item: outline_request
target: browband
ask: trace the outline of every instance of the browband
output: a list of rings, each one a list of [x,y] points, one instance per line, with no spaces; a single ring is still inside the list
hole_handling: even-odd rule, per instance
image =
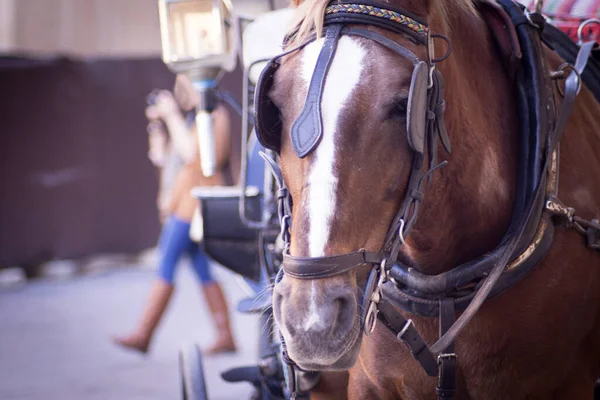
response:
[[[325,15],[324,22],[326,26],[332,24],[360,24],[377,26],[394,32],[408,35],[421,44],[426,45],[428,37],[429,31],[427,24],[419,20],[405,11],[395,10],[390,7],[383,8],[380,6],[369,4],[369,1],[364,1],[360,4],[352,3],[338,3],[329,5],[325,10]]]

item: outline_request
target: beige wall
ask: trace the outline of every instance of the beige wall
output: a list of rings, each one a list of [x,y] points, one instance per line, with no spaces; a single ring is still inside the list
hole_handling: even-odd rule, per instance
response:
[[[35,53],[63,53],[84,56],[144,56],[160,54],[160,39],[157,6],[157,0],[0,0],[0,51]]]
[[[0,53],[67,54],[86,57],[107,56],[123,56],[132,57],[159,56],[161,52],[159,24],[158,19],[158,0],[0,0]],[[234,9],[241,14],[252,17],[268,10],[269,0],[233,0]],[[277,8],[288,6],[290,0],[272,0]]]

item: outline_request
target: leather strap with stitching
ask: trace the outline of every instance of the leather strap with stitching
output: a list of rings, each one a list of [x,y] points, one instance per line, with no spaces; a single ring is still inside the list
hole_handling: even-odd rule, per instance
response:
[[[453,398],[455,394],[456,388],[457,358],[454,347],[454,343],[451,343],[438,358],[439,371],[438,380],[438,385],[436,389],[437,394],[440,400]],[[455,320],[455,308],[453,299],[444,299],[439,301],[440,314],[439,317],[439,334],[441,336],[451,327]]]
[[[380,264],[383,258],[379,253],[362,250],[356,252],[338,255],[323,257],[294,257],[289,254],[289,250],[284,250],[283,262],[285,274],[291,277],[299,279],[308,279],[325,278],[341,274],[365,264]]]
[[[314,150],[321,140],[323,133],[321,110],[321,101],[326,78],[330,66],[336,51],[339,36],[342,29],[342,25],[337,25],[327,29],[325,40],[322,48],[319,54],[314,72],[309,87],[304,107],[298,117],[294,122],[291,129],[291,140],[294,150],[299,158],[304,158]]]

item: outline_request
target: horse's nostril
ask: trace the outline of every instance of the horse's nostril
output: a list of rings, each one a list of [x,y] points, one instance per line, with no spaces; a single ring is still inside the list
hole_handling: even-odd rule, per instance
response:
[[[340,334],[352,328],[357,307],[353,292],[348,292],[335,298],[333,310],[334,314],[332,320],[334,323],[332,329],[332,334]]]
[[[335,310],[335,311],[338,316],[346,312],[347,307],[349,303],[348,297],[344,296],[343,297],[339,297],[334,300]]]

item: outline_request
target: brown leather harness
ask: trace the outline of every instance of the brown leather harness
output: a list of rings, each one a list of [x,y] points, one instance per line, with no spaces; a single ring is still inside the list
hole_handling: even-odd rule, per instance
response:
[[[437,164],[438,139],[449,154],[451,149],[443,118],[445,108],[443,79],[435,64],[450,56],[450,43],[448,38],[430,33],[425,22],[418,20],[404,11],[366,1],[340,1],[329,4],[325,17],[326,35],[308,91],[306,103],[290,132],[292,145],[298,157],[305,157],[317,147],[322,135],[320,104],[324,82],[340,36],[351,35],[369,39],[411,61],[414,65],[407,114],[407,136],[414,156],[405,197],[396,216],[390,225],[381,253],[362,251],[324,257],[294,257],[289,254],[290,234],[291,200],[277,163],[265,155],[279,183],[279,213],[284,244],[283,265],[277,280],[284,274],[299,279],[322,279],[345,273],[366,264],[372,266],[363,294],[361,319],[365,334],[370,334],[379,318],[406,345],[428,375],[438,377],[437,397],[447,399],[454,397],[457,362],[453,344],[457,335],[476,313],[486,299],[497,295],[518,282],[540,261],[550,248],[556,222],[574,227],[587,237],[589,248],[600,249],[600,222],[581,220],[558,200],[558,145],[581,85],[581,76],[594,47],[593,43],[583,43],[574,65],[564,67],[574,72],[567,77],[549,71],[544,55],[541,34],[545,21],[540,14],[527,12],[510,0],[500,0],[501,8],[492,2],[480,1],[479,6],[493,33],[500,37],[500,47],[505,49],[508,42],[507,72],[517,75],[517,89],[520,111],[526,120],[522,126],[521,165],[530,165],[527,175],[520,179],[513,220],[503,240],[492,252],[439,275],[424,275],[398,261],[398,254],[416,220],[424,195],[423,186],[446,161]],[[281,128],[278,112],[267,96],[281,58],[306,46],[315,38],[271,60],[259,79],[255,102],[257,135],[263,146],[279,152]],[[414,314],[440,318],[440,339],[429,347],[411,322],[398,312],[395,306]],[[374,25],[399,33],[428,48],[428,60],[420,60],[415,54],[386,37],[369,30],[344,25]],[[566,78],[562,106],[556,113],[552,78]],[[438,59],[434,58],[432,40],[439,37],[448,43],[448,53]],[[464,311],[456,321],[455,311]],[[537,104],[530,102],[533,91]],[[504,25],[493,22],[504,21]]]

